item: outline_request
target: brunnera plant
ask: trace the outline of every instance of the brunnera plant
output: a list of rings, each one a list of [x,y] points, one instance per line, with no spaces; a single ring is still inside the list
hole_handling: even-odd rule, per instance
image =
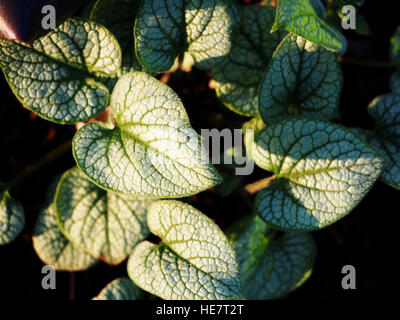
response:
[[[132,300],[144,298],[143,290],[162,299],[273,299],[282,297],[301,285],[311,274],[316,254],[316,245],[309,231],[321,229],[344,217],[362,200],[378,179],[396,188],[400,188],[400,121],[399,70],[391,78],[393,92],[375,99],[367,109],[376,122],[376,129],[370,132],[345,127],[331,120],[336,119],[343,78],[338,58],[346,49],[346,40],[339,30],[327,22],[324,4],[318,0],[303,1],[279,0],[276,7],[267,3],[243,6],[234,0],[97,0],[86,18],[71,18],[55,29],[32,43],[0,40],[0,65],[13,93],[22,104],[40,117],[58,124],[80,124],[71,144],[62,147],[58,152],[72,151],[77,166],[55,178],[45,196],[47,204],[39,214],[33,232],[33,245],[40,259],[57,270],[83,271],[100,262],[115,265],[127,260],[127,277],[113,280],[94,299]],[[197,68],[211,71],[217,98],[233,112],[253,119],[243,118],[243,133],[247,156],[265,171],[265,178],[246,187],[245,192],[257,194],[247,213],[223,232],[215,222],[189,204],[192,196],[224,183],[221,175],[212,164],[178,94],[159,79],[158,74],[177,69],[173,65],[181,65],[184,58]],[[24,229],[24,208],[9,193],[29,172],[0,185],[0,244],[10,243]],[[392,40],[392,60],[399,60],[400,37],[397,31]],[[227,185],[235,178],[233,173],[223,173]],[[155,244],[148,240],[150,233],[160,238],[162,242]],[[329,7],[337,11],[340,1],[327,1]]]

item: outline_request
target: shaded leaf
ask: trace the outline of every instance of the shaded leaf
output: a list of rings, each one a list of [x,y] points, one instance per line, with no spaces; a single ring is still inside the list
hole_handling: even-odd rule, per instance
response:
[[[281,41],[286,32],[276,32],[271,34],[269,31],[273,25],[276,9],[273,7],[268,7],[251,5],[243,8],[243,14],[242,21],[233,35],[231,52],[222,60],[221,66],[213,70],[213,77],[216,83],[216,92],[218,97],[228,108],[237,113],[247,116],[257,115],[259,113],[258,108],[258,88],[265,70],[276,48]]]
[[[268,67],[261,84],[259,95],[259,111],[265,123],[273,122],[294,114],[325,118],[330,119],[334,116],[339,102],[340,94],[342,87],[342,75],[339,63],[335,55],[318,45],[312,43],[300,37],[289,34],[282,42],[275,53],[273,59]]]
[[[243,230],[234,236],[233,243],[233,247],[238,257],[242,287],[242,291],[245,297],[249,299],[274,299],[282,297],[298,287],[310,276],[316,253],[316,246],[310,234],[297,232],[285,233],[281,237],[277,238],[274,231],[258,217],[254,216],[250,220],[246,219],[245,225]]]
[[[25,225],[25,219],[23,206],[17,201],[11,197],[8,191],[0,191],[0,245],[9,243],[13,241],[21,232]]]

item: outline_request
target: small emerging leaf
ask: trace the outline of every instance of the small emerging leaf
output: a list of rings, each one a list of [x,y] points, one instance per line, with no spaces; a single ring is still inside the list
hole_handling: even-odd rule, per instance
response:
[[[40,212],[39,216],[34,228],[33,239],[33,247],[40,258],[45,264],[50,265],[57,270],[74,271],[85,270],[96,263],[96,259],[90,255],[78,249],[67,239],[64,236],[58,227],[57,222],[57,216],[53,203],[50,206]]]
[[[310,276],[316,253],[316,248],[313,239],[310,234],[297,232],[286,233],[278,239],[274,239],[274,232],[257,216],[252,218],[243,231],[236,235],[233,241],[233,247],[238,256],[243,294],[247,299],[274,299],[282,297],[299,286]]]
[[[248,116],[258,115],[258,88],[265,70],[277,46],[278,46],[286,32],[276,32],[271,34],[269,31],[273,25],[276,9],[273,7],[268,7],[251,5],[243,8],[243,14],[242,21],[234,32],[232,42],[232,47],[230,53],[222,61],[220,66],[213,70],[213,77],[216,83],[216,93],[220,100],[229,108],[236,113]]]
[[[279,0],[277,9],[277,13],[274,25],[271,31],[275,31],[279,29],[284,29],[304,38],[312,42],[322,46],[329,50],[341,53],[344,53],[347,45],[346,40],[342,34],[336,29],[328,25],[324,20],[319,17],[309,0]]]
[[[45,36],[30,44],[0,39],[0,65],[12,90],[23,105],[45,119],[55,122],[64,124],[90,120],[98,115],[105,109],[109,102],[109,92],[105,86],[94,80],[95,76],[104,77],[110,77],[116,74],[120,68],[121,62],[121,52],[117,41],[107,29],[95,23],[76,19],[69,19],[63,24]]]
[[[116,120],[117,126],[114,130],[109,130],[99,123],[90,123],[80,129],[75,136],[73,142],[73,151],[77,164],[90,179],[103,188],[120,193],[156,198],[182,197],[192,195],[207,189],[219,183],[221,178],[209,161],[208,156],[203,148],[199,137],[190,125],[186,112],[177,94],[167,86],[144,72],[128,73],[121,77],[112,93],[111,108]]]
[[[141,288],[164,299],[185,299],[189,300],[208,299],[232,299],[241,298],[240,289],[239,272],[235,254],[221,230],[207,217],[189,205],[176,201],[158,201],[150,207],[147,218],[150,231],[160,237],[163,241],[159,246],[146,241],[139,244],[134,250],[128,261],[128,273],[132,280]]]
[[[64,174],[59,184],[55,201],[58,222],[62,232],[76,247],[89,253],[93,256],[110,264],[117,264],[121,262],[129,255],[136,244],[148,236],[148,229],[146,225],[145,218],[150,201],[119,195],[101,189],[87,179],[78,169],[74,168]]]
[[[265,123],[273,122],[284,118],[290,115],[303,115],[331,119],[335,114],[339,102],[340,94],[342,87],[342,75],[339,63],[335,55],[320,46],[295,35],[289,34],[282,42],[275,53],[261,83],[259,102],[260,100],[259,111]]]
[[[391,59],[393,62],[397,62],[400,63],[400,26],[398,26],[398,27],[393,35],[391,39],[390,53]]]
[[[374,99],[369,106],[369,114],[375,119],[377,126],[372,137],[370,138],[369,142],[385,157],[386,163],[381,175],[380,179],[386,183],[400,190],[400,95],[392,94],[388,94]]]
[[[0,191],[0,245],[6,244],[12,242],[21,232],[25,225],[25,221],[24,210],[21,204],[17,201],[11,197],[8,191]]]
[[[210,69],[216,67],[220,57],[227,55],[231,47],[230,36],[235,19],[231,17],[232,13],[236,12],[235,7],[227,4],[229,0],[143,0],[139,10],[135,26],[136,49],[137,57],[145,69],[153,73],[168,71],[173,65],[176,57],[186,51],[192,55],[195,65],[202,69]]]
[[[290,118],[266,127],[256,138],[256,147],[254,153],[255,162],[262,168],[273,172],[276,178],[268,188],[262,190],[256,197],[256,207],[260,216],[271,226],[284,230],[315,230],[329,225],[348,214],[363,198],[378,178],[383,168],[383,160],[366,142],[350,131],[338,125],[323,121],[301,118]]]
[[[141,291],[130,279],[126,278],[118,278],[109,283],[97,296],[92,299],[95,300],[138,300],[141,296]]]

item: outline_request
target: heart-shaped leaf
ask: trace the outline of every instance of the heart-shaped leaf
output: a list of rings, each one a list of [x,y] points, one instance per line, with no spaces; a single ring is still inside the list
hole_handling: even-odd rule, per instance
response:
[[[275,22],[271,32],[275,31],[279,29],[284,29],[304,38],[312,42],[322,46],[329,50],[341,53],[344,53],[347,45],[346,40],[342,34],[336,29],[327,24],[324,20],[319,17],[313,7],[309,0],[304,0],[300,1],[296,0],[279,0]]]
[[[310,234],[297,232],[286,233],[276,239],[275,231],[266,225],[260,218],[256,216],[244,222],[239,222],[241,231],[237,233],[232,234],[233,247],[238,257],[242,287],[242,291],[245,297],[249,299],[275,299],[284,296],[299,286],[310,276],[316,253],[316,246]]]
[[[331,224],[349,213],[363,198],[378,178],[383,168],[383,160],[363,139],[341,126],[320,120],[316,120],[301,118],[290,118],[266,127],[256,138],[256,146],[254,152],[255,163],[262,168],[273,172],[276,177],[270,186],[260,192],[256,198],[256,205],[259,215],[270,225],[283,230],[316,230]]]
[[[220,58],[228,54],[231,46],[231,34],[234,18],[230,16],[233,11],[227,0],[144,0],[139,10],[135,26],[135,40],[137,57],[145,69],[155,73],[170,70],[177,56],[187,51],[192,55],[195,65],[202,69],[210,69],[216,67],[219,62]]]
[[[315,12],[320,18],[325,19],[326,17],[326,10],[324,5],[321,0],[310,0],[310,3],[315,11]]]
[[[139,200],[135,198],[120,195],[105,191],[89,181],[78,169],[74,168],[66,172],[61,179],[57,191],[55,202],[59,226],[64,235],[77,247],[110,264],[117,264],[121,262],[129,255],[136,244],[148,236],[148,229],[145,222],[147,209],[151,201],[146,200]]]
[[[234,32],[232,40],[232,47],[229,55],[222,59],[221,66],[213,70],[213,77],[216,83],[215,87],[217,95],[224,104],[233,111],[243,115],[250,116],[258,114],[258,88],[265,70],[276,48],[281,41],[286,32],[278,32],[271,34],[269,31],[273,25],[276,9],[272,7],[259,6],[251,5],[243,9],[242,21]]]
[[[96,259],[90,255],[76,248],[62,233],[58,227],[57,222],[57,215],[53,204],[52,204],[41,211],[34,227],[33,239],[33,247],[40,258],[45,264],[50,265],[57,270],[74,271],[85,270],[96,263]]]
[[[140,70],[141,66],[136,57],[134,39],[133,33],[136,16],[140,2],[140,0],[98,0],[93,8],[93,9],[89,18],[105,26],[108,30],[112,32],[120,44],[122,53],[122,72],[124,73],[135,70]]]
[[[4,72],[7,80],[14,93],[23,105],[42,117],[51,121],[59,123],[75,123],[81,121],[86,121],[99,115],[109,103],[109,92],[105,86],[94,80],[94,76],[110,77],[118,73],[121,63],[121,52],[117,41],[107,29],[95,23],[76,19],[69,19],[63,24],[45,36],[37,40],[32,44],[28,44],[0,39],[0,65]]]
[[[25,221],[24,210],[21,204],[17,201],[11,197],[8,191],[0,191],[0,245],[9,243],[13,241],[21,232],[25,225]]]
[[[244,144],[246,148],[246,153],[247,157],[250,161],[254,159],[253,153],[255,137],[261,130],[265,128],[265,124],[260,116],[257,116],[248,121],[244,123],[242,127],[242,131],[244,136]]]
[[[179,98],[173,90],[148,74],[138,72],[126,74],[120,78],[112,94],[111,106],[117,125],[115,129],[109,130],[99,123],[90,123],[80,129],[74,137],[73,146],[73,153],[78,165],[92,181],[106,189],[121,193],[156,198],[184,197],[203,191],[219,183],[221,178],[218,173],[210,163],[207,155],[196,132],[191,128],[187,114]]]
[[[136,300],[140,299],[141,295],[141,291],[130,279],[126,278],[118,278],[109,283],[97,296],[92,299],[95,300]]]
[[[289,34],[282,42],[275,53],[271,62],[261,82],[259,97],[259,111],[265,123],[273,122],[294,114],[325,118],[330,119],[335,115],[339,101],[342,84],[342,75],[340,67],[335,55],[318,45],[312,43],[300,37]]]
[[[163,241],[159,246],[146,241],[139,244],[134,250],[128,261],[128,272],[131,279],[141,288],[164,299],[229,299],[240,298],[240,287],[239,272],[235,254],[221,230],[207,217],[189,205],[176,201],[159,201],[152,205],[148,211],[147,220],[151,232],[160,237]]]
[[[369,113],[375,120],[377,125],[369,141],[371,145],[377,149],[384,157],[386,161],[385,167],[382,172],[380,179],[386,183],[400,190],[400,95],[392,94],[387,94],[373,100],[369,106]]]
[[[400,94],[400,72],[395,72],[391,77],[390,81],[390,85],[392,92],[399,94]]]

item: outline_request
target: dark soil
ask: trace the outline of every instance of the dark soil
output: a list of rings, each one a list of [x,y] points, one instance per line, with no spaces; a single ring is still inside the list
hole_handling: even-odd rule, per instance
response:
[[[383,295],[398,287],[400,264],[397,255],[400,251],[400,242],[397,238],[399,225],[399,192],[379,182],[357,208],[346,217],[329,227],[313,233],[318,245],[318,253],[312,276],[301,288],[289,295],[286,299],[309,298],[328,299],[334,297],[363,297],[367,295]],[[126,276],[126,262],[114,268],[102,263],[87,271],[71,274],[63,272],[57,272],[57,290],[43,290],[41,286],[43,264],[33,250],[31,238],[34,223],[40,210],[45,204],[45,190],[55,176],[74,166],[73,155],[69,152],[12,190],[11,194],[24,205],[27,221],[24,231],[13,243],[0,247],[0,299],[74,299],[87,300],[93,297],[110,281],[120,276]],[[0,180],[7,181],[57,147],[73,137],[75,130],[73,126],[56,125],[42,119],[22,107],[12,93],[2,75],[0,75],[1,104],[0,109]],[[394,69],[343,64],[344,84],[340,105],[341,123],[370,130],[374,124],[367,112],[367,106],[374,97],[389,92],[389,78]],[[190,74],[179,73],[172,76],[169,83],[183,100],[195,129],[222,127],[240,128],[244,118],[237,116],[219,104],[214,93],[208,85],[211,74],[194,69]],[[362,36],[350,31],[345,33],[349,43],[349,48],[346,56],[361,60],[389,61],[389,48],[390,38],[400,21],[395,1],[387,2],[367,0],[361,11],[370,25],[371,35]],[[240,217],[250,214],[250,210],[244,201],[237,194],[224,199],[214,191],[207,191],[192,198],[191,203],[208,215],[224,229]],[[352,264],[357,270],[357,290],[346,290],[341,288],[342,266]],[[264,172],[257,169],[254,174],[244,179],[243,185],[263,178]]]

